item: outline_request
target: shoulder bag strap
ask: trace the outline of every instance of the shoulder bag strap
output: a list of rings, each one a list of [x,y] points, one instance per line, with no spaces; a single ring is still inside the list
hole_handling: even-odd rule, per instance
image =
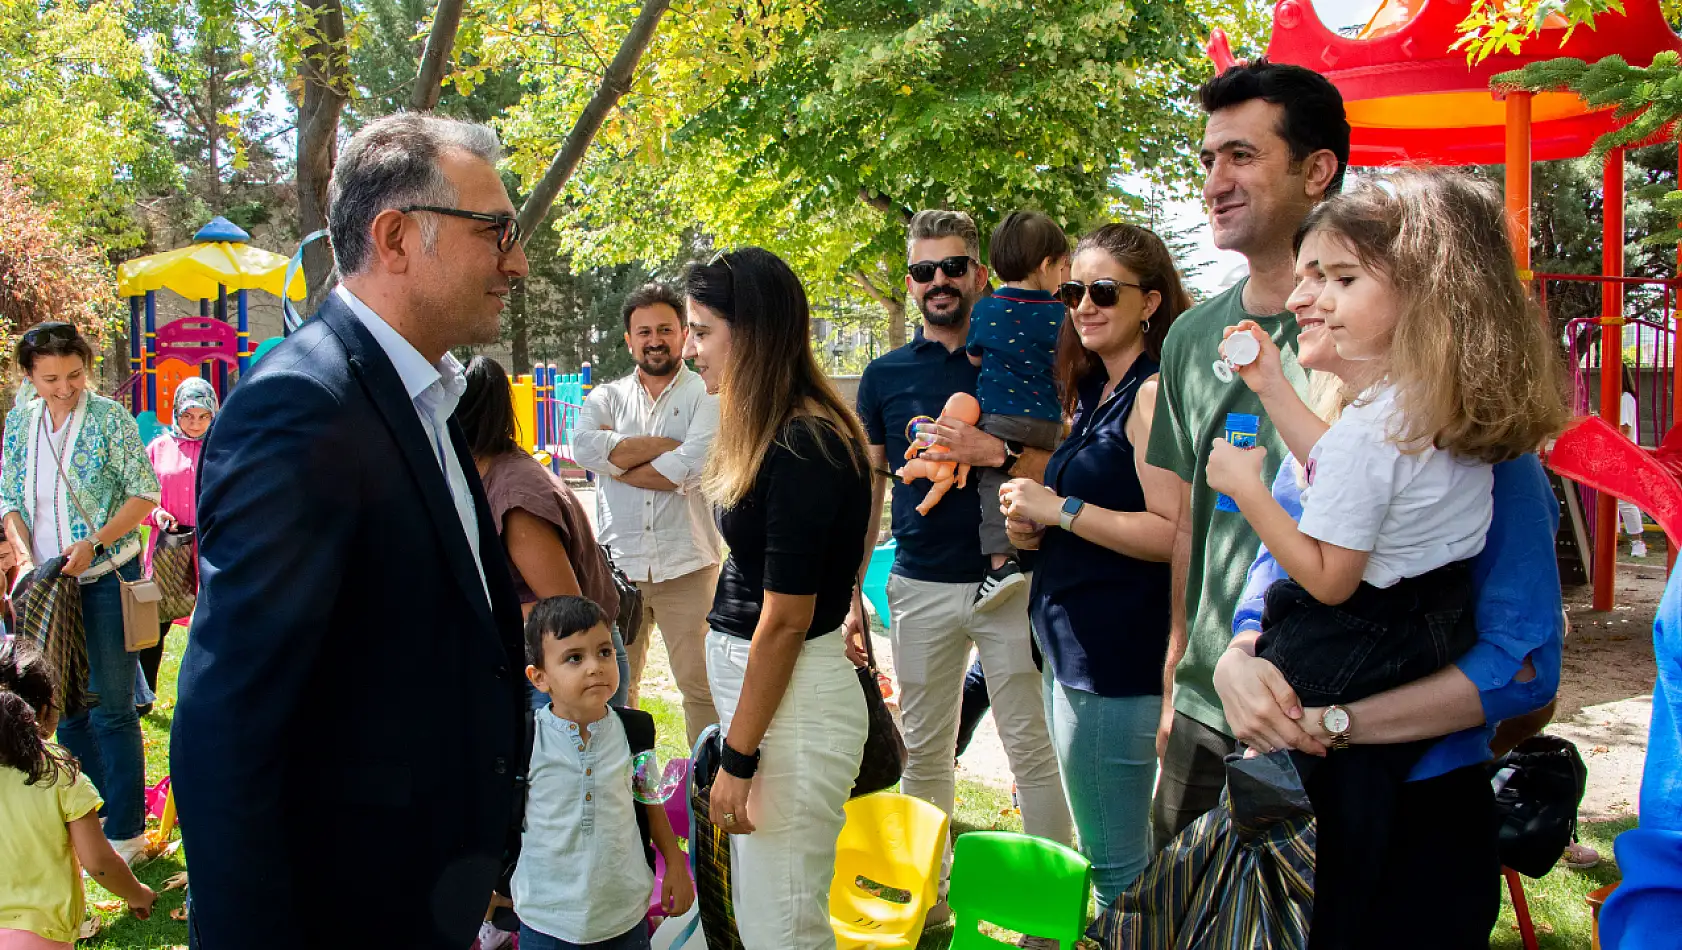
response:
[[[74,487],[66,475],[59,450],[53,440],[51,431],[47,422],[50,411],[43,401],[39,427],[48,435],[46,440],[55,462],[60,479],[64,485],[66,493],[89,529],[90,535],[98,530],[95,523],[81,503]]]

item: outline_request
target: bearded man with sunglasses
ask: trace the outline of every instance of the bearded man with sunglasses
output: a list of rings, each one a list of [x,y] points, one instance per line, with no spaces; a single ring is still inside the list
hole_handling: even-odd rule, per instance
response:
[[[494,132],[483,126],[413,114],[379,119],[353,137],[340,155],[330,186],[330,232],[341,283],[315,315],[242,378],[208,437],[200,467],[201,594],[182,670],[172,752],[174,786],[194,871],[193,942],[204,950],[366,946],[460,948],[472,944],[517,828],[514,814],[524,703],[521,609],[472,457],[452,413],[466,383],[450,348],[496,341],[509,284],[528,270],[512,205],[495,167],[501,152]],[[319,893],[355,895],[353,900],[319,901]]]
[[[980,543],[981,501],[974,472],[965,488],[954,487],[926,516],[915,511],[930,487],[927,481],[893,483],[892,532],[898,548],[888,587],[895,668],[900,680],[903,734],[909,754],[901,789],[951,813],[955,800],[954,750],[959,722],[959,701],[972,642],[979,652],[999,732],[1014,775],[1026,832],[1068,844],[1071,824],[1046,723],[1040,677],[1032,657],[1026,598],[1012,598],[989,612],[978,611],[975,597],[990,567]],[[965,348],[972,307],[987,290],[987,269],[979,262],[979,235],[973,220],[961,211],[921,211],[910,222],[906,290],[923,320],[911,342],[872,361],[860,379],[858,409],[870,442],[868,450],[874,470],[872,516],[864,543],[860,579],[876,541],[887,477],[918,436],[949,449],[953,460],[1002,470],[1006,477],[1040,477],[1050,453],[1001,441],[965,423],[938,419],[946,400],[955,392],[975,393],[980,370],[970,362]],[[851,638],[867,630],[861,594],[856,592],[847,624]],[[931,914],[936,921],[946,912],[944,901]]]

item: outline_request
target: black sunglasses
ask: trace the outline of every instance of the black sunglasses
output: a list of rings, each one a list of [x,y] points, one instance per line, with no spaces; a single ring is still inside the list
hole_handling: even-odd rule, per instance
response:
[[[412,205],[397,209],[402,213],[427,212],[483,222],[497,226],[496,243],[499,252],[508,253],[521,241],[522,230],[515,216],[507,213],[494,214],[469,211],[461,209],[424,205]]]
[[[938,261],[921,261],[908,264],[907,271],[913,280],[919,283],[929,283],[934,279],[936,267],[950,279],[959,279],[967,274],[972,258],[966,255],[957,255]]]
[[[33,346],[41,345],[52,340],[58,340],[68,342],[76,340],[79,336],[79,332],[75,326],[69,323],[60,321],[53,321],[39,324],[22,334],[22,341]]]
[[[1057,292],[1058,299],[1071,309],[1078,308],[1084,298],[1089,295],[1095,306],[1106,308],[1116,305],[1122,287],[1130,287],[1145,290],[1142,284],[1108,279],[1100,279],[1087,284],[1077,281],[1069,281],[1060,285]]]

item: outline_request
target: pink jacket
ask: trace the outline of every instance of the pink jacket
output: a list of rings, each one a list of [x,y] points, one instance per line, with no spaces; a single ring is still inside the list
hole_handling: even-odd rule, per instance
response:
[[[144,570],[149,575],[160,528],[157,518],[157,510],[167,511],[181,525],[197,525],[195,488],[196,472],[203,445],[203,440],[179,440],[166,431],[151,442],[146,450],[161,487],[160,505],[144,521],[155,530],[144,554]]]

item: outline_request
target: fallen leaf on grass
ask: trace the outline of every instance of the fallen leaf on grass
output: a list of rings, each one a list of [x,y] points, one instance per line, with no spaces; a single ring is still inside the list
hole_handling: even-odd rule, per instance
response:
[[[98,901],[91,902],[90,906],[94,909],[103,912],[117,912],[123,910],[126,905],[123,900],[117,899],[118,900]]]
[[[78,939],[85,940],[91,939],[99,933],[103,926],[103,922],[101,918],[95,917],[85,919],[80,928],[78,934]]]
[[[183,906],[174,909],[170,911],[170,919],[176,921],[186,921],[188,916],[187,908]]]
[[[187,887],[188,883],[188,872],[183,871],[171,877],[164,882],[160,890],[166,892]]]

